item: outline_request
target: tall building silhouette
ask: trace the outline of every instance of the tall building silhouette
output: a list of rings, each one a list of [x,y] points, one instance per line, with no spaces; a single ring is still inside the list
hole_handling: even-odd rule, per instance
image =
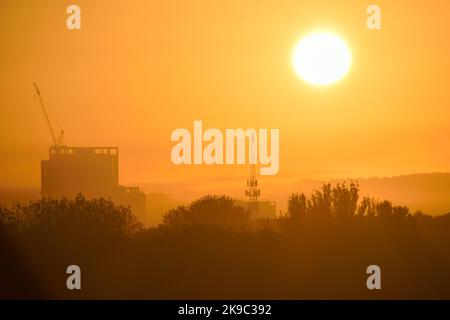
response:
[[[80,193],[89,198],[103,198],[110,199],[115,203],[119,205],[130,206],[132,211],[137,216],[142,218],[145,213],[145,194],[141,192],[138,187],[126,187],[119,185],[119,171],[118,160],[119,152],[117,147],[79,147],[53,146],[49,148],[49,160],[41,160],[41,196],[47,198],[58,198],[63,197],[72,198]]]

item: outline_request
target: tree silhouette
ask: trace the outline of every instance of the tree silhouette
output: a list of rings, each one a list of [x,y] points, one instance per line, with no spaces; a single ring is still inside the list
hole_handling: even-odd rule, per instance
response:
[[[304,193],[298,194],[300,193],[294,193],[290,195],[288,202],[288,215],[293,219],[294,219],[298,220],[307,215],[307,199]]]
[[[345,182],[341,184],[338,183],[337,186],[332,189],[332,205],[335,216],[350,217],[354,216],[356,212],[358,203],[359,195],[358,196],[359,191],[357,183],[351,182],[348,187]]]
[[[321,190],[317,190],[312,193],[308,202],[308,212],[313,216],[324,218],[332,218],[332,193],[330,184],[324,184]]]
[[[361,217],[366,216],[370,218],[375,217],[377,213],[377,203],[374,198],[367,197],[363,197],[357,209],[357,216]]]
[[[75,199],[71,200],[65,198],[57,199],[42,199],[38,201],[32,202],[28,205],[17,205],[11,208],[5,207],[0,207],[0,211],[1,221],[9,226],[8,229],[18,232],[49,232],[53,230],[58,230],[61,232],[94,232],[92,233],[104,232],[122,234],[131,234],[140,230],[143,226],[137,220],[135,216],[131,214],[130,208],[121,206],[116,206],[111,200],[101,199],[97,199],[87,200],[83,195],[79,194]]]
[[[180,206],[167,212],[164,216],[163,221],[164,225],[191,225],[214,226],[221,226],[226,228],[239,229],[243,228],[248,223],[250,215],[248,211],[241,207],[235,205],[235,201],[231,198],[227,196],[222,196],[215,195],[211,196],[206,196],[191,203],[189,207]]]

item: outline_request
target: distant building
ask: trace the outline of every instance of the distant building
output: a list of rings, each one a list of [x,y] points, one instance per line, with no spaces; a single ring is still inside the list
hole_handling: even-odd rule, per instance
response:
[[[63,196],[71,199],[80,193],[89,198],[109,198],[115,203],[119,205],[130,206],[133,213],[142,220],[145,214],[145,195],[136,187],[126,187],[119,185],[118,151],[118,147],[78,147],[54,146],[49,148],[49,160],[41,160],[41,196],[47,198],[59,198]]]

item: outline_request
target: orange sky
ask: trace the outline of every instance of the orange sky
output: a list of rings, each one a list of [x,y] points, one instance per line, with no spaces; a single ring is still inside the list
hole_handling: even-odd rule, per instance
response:
[[[450,171],[450,153],[448,138],[450,134],[450,92],[448,88],[450,69],[449,19],[450,1],[366,1],[354,0],[336,1],[268,0],[186,1],[54,1],[1,0],[0,5],[0,187],[40,186],[40,160],[46,158],[51,140],[41,111],[34,101],[32,82],[39,83],[51,117],[59,122],[66,132],[66,143],[73,146],[117,145],[120,149],[121,183],[141,185],[147,191],[190,193],[227,192],[242,196],[248,167],[215,167],[174,166],[170,160],[170,134],[175,128],[185,127],[192,130],[193,120],[202,120],[206,128],[280,128],[280,171],[276,177],[264,177],[261,182],[267,191],[281,183],[313,178],[386,176],[415,172]],[[328,87],[314,87],[301,81],[292,69],[290,57],[296,42],[307,33],[316,30],[330,30],[347,40],[353,56],[352,69],[345,79]],[[366,27],[366,7],[374,2],[382,8],[382,31],[369,31]],[[82,31],[66,30],[66,7],[73,2],[81,7]]]

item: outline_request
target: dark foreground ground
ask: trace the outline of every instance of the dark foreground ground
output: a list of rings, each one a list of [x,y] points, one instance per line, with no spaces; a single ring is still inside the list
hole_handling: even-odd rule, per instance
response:
[[[396,299],[450,299],[450,215],[434,218],[419,214],[404,214],[392,207],[389,214],[360,215],[295,215],[295,208],[291,208],[291,215],[284,218],[250,223],[236,218],[242,211],[217,200],[200,200],[197,206],[175,210],[166,216],[165,224],[156,229],[143,229],[129,212],[106,201],[78,199],[74,201],[40,201],[21,208],[1,208],[0,243],[0,298],[13,299],[17,298],[146,299]],[[366,286],[368,265],[378,265],[381,269],[381,290],[369,291]],[[68,290],[66,268],[70,265],[78,265],[81,269],[81,290]]]

